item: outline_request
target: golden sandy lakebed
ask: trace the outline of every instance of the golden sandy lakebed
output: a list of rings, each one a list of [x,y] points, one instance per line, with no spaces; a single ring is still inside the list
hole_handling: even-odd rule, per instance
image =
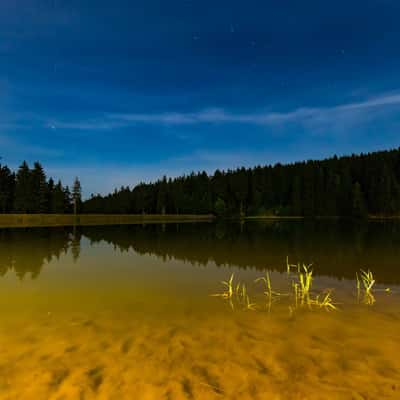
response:
[[[400,294],[398,285],[390,281],[391,293],[377,291],[375,304],[371,306],[357,303],[354,280],[319,275],[315,276],[315,290],[330,287],[339,310],[330,312],[306,307],[290,312],[288,299],[274,303],[269,313],[264,309],[262,290],[253,280],[263,273],[254,268],[240,269],[232,263],[217,266],[216,261],[192,262],[189,249],[186,260],[173,256],[172,252],[162,258],[156,254],[164,244],[171,250],[170,244],[160,242],[160,235],[154,243],[155,253],[142,252],[125,245],[130,241],[138,243],[140,239],[114,232],[115,241],[103,240],[84,233],[77,238],[68,230],[30,230],[25,233],[3,233],[2,242],[10,245],[1,249],[1,263],[4,273],[0,280],[0,399],[337,399],[400,399]],[[236,305],[233,310],[224,299],[209,296],[222,289],[219,282],[228,278],[232,272],[246,284],[251,297],[257,304],[257,311],[248,310]],[[270,272],[272,285],[283,292],[287,277],[285,271]],[[38,251],[43,256],[40,271],[26,269],[30,259],[39,258]],[[30,244],[30,250],[23,256],[20,249]],[[60,238],[65,235],[67,239],[66,245]]]

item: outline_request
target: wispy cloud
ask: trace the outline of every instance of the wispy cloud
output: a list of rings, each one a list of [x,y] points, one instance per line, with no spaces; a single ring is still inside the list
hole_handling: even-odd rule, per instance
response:
[[[386,111],[400,107],[400,93],[392,93],[374,97],[361,101],[336,105],[329,107],[302,107],[286,112],[278,112],[270,111],[251,113],[237,113],[218,108],[210,108],[195,112],[135,113],[107,113],[99,118],[82,121],[55,121],[47,122],[47,126],[53,129],[70,129],[90,131],[95,130],[111,130],[139,124],[158,124],[170,126],[176,126],[202,124],[225,124],[229,123],[246,124],[265,126],[274,126],[288,124],[301,124],[310,127],[317,127],[321,125],[337,125],[338,121],[345,124],[361,121],[366,117],[370,118],[378,112]]]

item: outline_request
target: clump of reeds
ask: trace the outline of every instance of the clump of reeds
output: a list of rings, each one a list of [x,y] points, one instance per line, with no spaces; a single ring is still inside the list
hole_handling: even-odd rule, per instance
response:
[[[361,269],[360,274],[356,273],[357,287],[357,292],[358,302],[361,298],[361,293],[363,293],[363,302],[368,305],[372,305],[376,302],[375,297],[373,294],[373,287],[375,283],[375,280],[371,271],[365,271]],[[362,282],[363,288],[360,287]]]
[[[256,310],[256,304],[251,302],[249,296],[247,292],[246,285],[243,283],[238,282],[235,287],[234,282],[234,273],[232,273],[230,277],[227,281],[221,281],[221,283],[225,288],[224,292],[210,295],[217,297],[221,297],[226,300],[228,300],[232,309],[236,308],[234,306],[235,303],[240,305],[249,310]]]
[[[337,308],[333,302],[331,295],[331,291],[329,289],[325,294],[323,298],[321,300],[321,295],[317,295],[315,299],[310,299],[310,304],[316,305],[317,306],[321,308],[324,308],[329,311],[330,310],[337,310]]]
[[[297,282],[292,280],[292,287],[294,291],[295,307],[296,308],[300,306],[306,306],[310,307],[315,306],[328,310],[337,310],[337,308],[333,302],[332,296],[330,290],[326,290],[324,295],[319,294],[314,297],[313,298],[311,293],[313,280],[313,270],[311,269],[311,265],[302,264],[301,268],[299,267],[297,275]]]
[[[210,296],[221,297],[229,302],[231,308],[234,309],[234,305],[232,299],[234,293],[233,286],[234,273],[232,273],[228,281],[221,281],[221,283],[225,288],[225,290],[221,293],[213,294]]]
[[[300,297],[300,300],[302,305],[306,304],[310,305],[310,294],[312,285],[313,277],[313,272],[310,268],[303,264],[303,271],[298,272],[299,284],[299,289],[298,293]]]
[[[267,301],[267,307],[268,311],[270,311],[273,301],[277,300],[279,297],[283,295],[284,294],[272,290],[272,288],[270,276],[268,271],[267,271],[264,276],[256,279],[255,282],[263,282],[265,287],[265,291],[263,292],[266,297]]]
[[[295,303],[296,307],[300,305],[306,305],[304,304],[310,305],[310,294],[312,285],[313,277],[313,271],[310,266],[303,264],[302,266],[298,263],[296,278],[297,276],[297,281],[292,279],[292,286],[294,293]],[[289,275],[291,270],[288,270]]]
[[[232,273],[228,281],[221,281],[221,283],[226,289],[221,293],[213,294],[212,296],[222,297],[223,298],[227,299],[231,299],[233,295],[233,283],[234,273]]]
[[[264,288],[263,294],[267,300],[266,307],[270,311],[272,303],[284,296],[294,299],[294,304],[288,306],[291,314],[298,308],[307,306],[311,309],[316,308],[324,309],[328,311],[337,310],[337,307],[333,300],[331,290],[325,290],[319,293],[315,293],[312,289],[313,285],[313,272],[312,265],[299,264],[290,264],[288,258],[286,258],[287,274],[291,277],[290,281],[292,290],[288,293],[282,293],[278,292],[273,289],[269,272],[265,272],[265,276],[255,279],[255,283],[263,282]],[[219,296],[229,301],[233,310],[235,303],[247,310],[255,310],[258,308],[256,303],[251,302],[248,290],[245,284],[240,282],[234,285],[234,275],[233,273],[227,281],[221,281],[226,290],[221,293],[212,296]],[[357,283],[357,290],[358,298],[362,300],[366,304],[371,305],[375,303],[374,291],[381,290],[391,294],[391,288],[381,289],[374,289],[376,281],[371,271],[360,270],[356,275]]]

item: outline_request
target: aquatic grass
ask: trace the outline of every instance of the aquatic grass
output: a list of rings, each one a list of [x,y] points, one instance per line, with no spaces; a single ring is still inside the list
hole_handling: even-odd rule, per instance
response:
[[[281,296],[285,295],[285,294],[272,290],[272,288],[270,276],[268,270],[265,274],[265,276],[257,278],[254,282],[256,283],[261,282],[263,282],[265,287],[265,291],[263,293],[267,298],[268,302],[267,305],[267,309],[270,311],[273,300],[274,301]]]
[[[306,304],[311,305],[310,298],[310,293],[312,285],[313,277],[313,272],[311,268],[310,270],[310,266],[307,266],[303,264],[303,270],[298,273],[299,284],[298,289],[296,287],[296,292],[295,294],[299,297],[301,304],[302,305]]]
[[[250,300],[249,296],[247,294],[246,299],[245,308],[248,310],[254,310],[252,311],[256,310],[256,305],[257,307],[256,303],[251,303]]]
[[[356,272],[357,286],[357,293],[358,301],[360,301],[361,293],[361,284],[362,282],[364,293],[363,302],[368,305],[373,305],[376,301],[375,297],[373,294],[372,290],[375,283],[375,280],[371,271],[370,270],[366,271],[361,269],[360,272],[360,276]]]
[[[234,293],[233,286],[234,273],[232,273],[228,281],[221,281],[221,284],[226,287],[226,290],[225,291],[221,293],[213,294],[210,296],[221,297],[226,299],[230,299],[232,298]]]
[[[280,296],[283,294],[272,290],[272,288],[270,276],[268,270],[265,274],[265,276],[257,278],[254,282],[256,283],[260,282],[264,282],[265,288],[264,294],[269,297],[271,298],[275,296]]]
[[[322,300],[319,299],[321,295],[317,295],[315,299],[310,299],[310,304],[315,305],[321,308],[325,308],[327,311],[332,310],[337,310],[337,308],[333,302],[331,295],[331,291],[329,290],[328,290]]]
[[[242,287],[241,294],[243,301],[246,297],[247,295],[247,291],[246,286],[243,282]]]
[[[227,288],[226,295],[228,298],[232,298],[233,294],[233,282],[234,274],[233,272],[229,280],[227,281],[222,281],[222,284],[226,286]]]
[[[211,294],[211,296],[216,297],[220,297],[229,302],[230,307],[234,310],[235,308],[235,304],[238,304],[249,310],[256,310],[256,304],[251,302],[249,297],[245,283],[238,282],[235,286],[234,283],[234,273],[232,273],[229,279],[225,281],[221,281],[221,283],[226,289],[221,293]]]
[[[240,294],[240,290],[241,286],[240,281],[236,286],[235,292],[236,296],[239,296]]]
[[[357,295],[357,299],[358,303],[360,301],[361,291],[361,285],[359,277],[357,271],[356,273],[356,279]]]
[[[375,288],[376,281],[371,271],[370,270],[366,271],[361,269],[360,273],[356,273],[357,289],[357,299],[359,303],[360,301],[362,289],[361,288],[361,282],[363,287],[363,302],[368,305],[373,305],[376,301],[375,297],[373,292],[384,292],[389,294],[393,293],[392,289],[388,287],[386,288]]]
[[[300,267],[297,277],[298,281],[292,281],[292,286],[294,293],[295,305],[295,309],[301,306],[307,306],[311,309],[313,305],[319,308],[323,308],[328,311],[333,310],[337,310],[336,306],[332,299],[331,290],[324,290],[325,294],[318,294],[313,298],[311,295],[313,280],[313,271],[311,268],[312,264],[307,265],[303,264],[301,269]]]
[[[287,271],[289,275],[288,283],[291,284],[291,290],[286,293],[281,293],[274,290],[271,280],[270,272],[266,271],[264,276],[259,277],[254,280],[254,284],[263,283],[263,294],[267,300],[266,305],[267,311],[270,311],[273,303],[285,296],[293,301],[289,305],[290,314],[292,315],[295,310],[302,307],[307,307],[311,310],[318,309],[323,309],[327,311],[334,311],[338,310],[337,303],[333,300],[332,290],[326,289],[317,292],[313,290],[314,276],[314,272],[312,268],[312,264],[307,265],[303,263],[293,264],[289,264],[289,259],[287,256],[286,261]],[[242,309],[247,310],[259,310],[257,303],[250,300],[252,294],[251,287],[248,288],[245,283],[239,282],[234,282],[235,273],[232,273],[229,279],[221,282],[225,290],[221,293],[211,295],[217,296],[229,301],[230,306],[233,310],[237,306]],[[393,293],[390,288],[380,289],[375,288],[376,281],[370,269],[366,271],[361,269],[359,273],[356,273],[357,289],[357,294],[360,299],[363,295],[362,301],[366,304],[371,305],[375,303],[374,291],[383,291],[387,293]],[[296,268],[296,272],[292,271]]]
[[[375,283],[375,280],[371,271],[370,270],[366,271],[365,271],[361,269],[361,279],[364,286],[365,291],[370,293]]]

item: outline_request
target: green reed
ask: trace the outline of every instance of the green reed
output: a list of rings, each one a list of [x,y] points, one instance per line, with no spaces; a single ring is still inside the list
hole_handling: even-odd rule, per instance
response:
[[[287,256],[286,260],[287,274],[291,290],[286,293],[282,293],[275,290],[272,285],[270,273],[267,271],[265,275],[254,280],[255,283],[262,283],[264,287],[263,294],[266,299],[266,308],[270,312],[272,304],[285,296],[293,301],[289,308],[291,314],[298,308],[306,306],[310,309],[324,309],[327,311],[338,310],[337,305],[333,299],[332,290],[325,289],[318,293],[313,288],[314,277],[313,273],[312,264],[308,265],[304,264],[290,264]],[[229,279],[221,282],[225,289],[220,293],[211,295],[221,297],[228,300],[233,310],[235,304],[240,306],[246,310],[255,310],[260,308],[256,304],[250,300],[250,293],[245,284],[240,282],[234,283],[234,274],[232,273]],[[379,289],[375,289],[375,285],[376,281],[371,271],[360,270],[356,275],[357,295],[359,302],[362,297],[362,302],[368,305],[373,305],[376,301],[374,292],[380,290],[388,293],[392,293],[391,288]]]
[[[375,284],[375,280],[371,271],[365,271],[361,269],[360,274],[356,273],[357,287],[357,297],[359,302],[361,297],[361,292],[363,292],[363,302],[368,305],[373,305],[376,301],[375,297],[373,293],[373,288]],[[363,290],[361,288],[361,284],[362,282]]]
[[[221,284],[227,289],[222,292],[223,293],[212,294],[212,296],[222,297],[222,298],[226,299],[230,299],[232,298],[234,293],[233,286],[234,273],[232,273],[228,281],[221,281]]]

